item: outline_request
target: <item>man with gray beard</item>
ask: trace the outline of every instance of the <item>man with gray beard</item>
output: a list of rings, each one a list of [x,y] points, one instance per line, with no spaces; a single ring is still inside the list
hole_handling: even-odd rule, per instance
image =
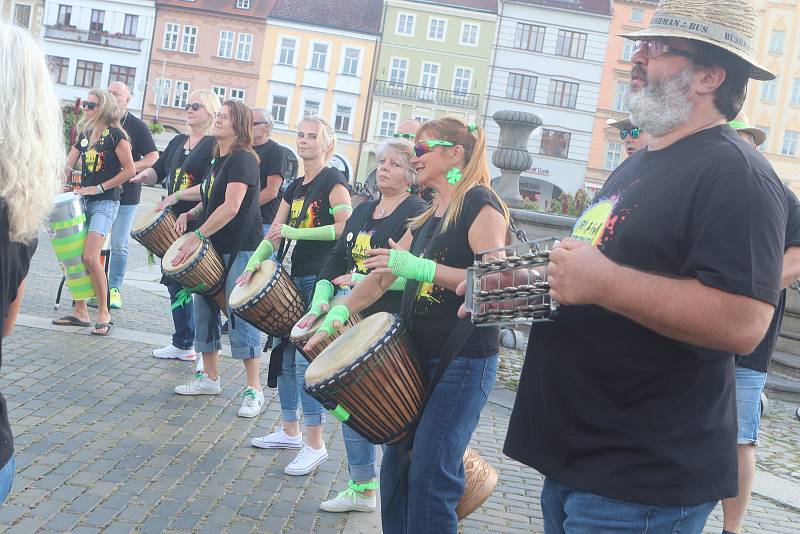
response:
[[[748,80],[775,78],[750,56],[758,16],[751,0],[661,0],[647,29],[623,37],[635,40],[631,87],[626,101],[633,122],[652,135],[647,147],[631,156],[615,170],[565,241],[550,253],[549,279],[552,297],[563,305],[555,320],[533,326],[504,452],[546,475],[541,500],[546,533],[701,533],[707,517],[719,500],[737,495],[736,415],[733,354],[750,354],[764,336],[778,301],[787,213],[785,191],[768,162],[727,125],[742,108]]]

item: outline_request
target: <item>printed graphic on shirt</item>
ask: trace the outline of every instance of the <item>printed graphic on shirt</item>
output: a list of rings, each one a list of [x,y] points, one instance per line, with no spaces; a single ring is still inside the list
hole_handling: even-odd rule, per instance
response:
[[[303,221],[299,225],[297,224],[303,205],[305,201],[305,197],[292,200],[290,215],[290,226],[297,228],[310,228],[320,226],[319,221],[320,201],[316,200],[309,205]]]
[[[371,247],[371,237],[373,232],[360,232],[356,238],[352,251],[356,271],[363,274],[367,274],[368,270],[364,265],[363,262],[369,258],[368,251]]]
[[[175,176],[174,183],[178,184],[174,191],[179,191],[187,189],[191,187],[194,183],[194,179],[190,172],[183,171],[181,175],[181,167],[175,169]]]
[[[417,309],[426,314],[432,304],[441,304],[444,298],[446,289],[432,283],[422,282],[419,286],[417,293]],[[446,258],[448,249],[445,248],[435,253],[432,259],[438,263],[443,263],[444,258]]]
[[[87,173],[99,173],[104,169],[105,157],[105,152],[99,152],[93,147],[86,151],[84,158]]]
[[[587,209],[575,224],[571,237],[588,242],[602,250],[605,245],[613,240],[617,229],[617,225],[625,221],[630,213],[630,208],[618,208],[619,196],[614,196],[608,199],[598,202]]]

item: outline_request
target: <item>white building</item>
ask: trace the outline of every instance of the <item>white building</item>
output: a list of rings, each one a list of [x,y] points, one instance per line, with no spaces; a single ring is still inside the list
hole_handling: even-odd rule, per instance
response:
[[[573,193],[584,186],[590,145],[609,33],[611,14],[610,0],[505,0],[500,3],[498,25],[489,80],[485,125],[490,158],[498,143],[500,129],[491,117],[498,110],[532,111],[542,119],[543,125],[531,134],[528,150],[533,156],[533,167],[521,175],[520,188],[524,197],[549,200],[564,192]],[[493,176],[499,176],[500,171],[492,165]]]
[[[121,81],[127,84],[133,95],[128,109],[139,117],[142,110],[142,99],[146,85],[147,75],[155,17],[155,5],[153,0],[46,0],[41,35],[45,52],[49,59],[59,98],[66,102],[74,101],[76,97],[85,98],[91,88],[105,89],[111,81]]]

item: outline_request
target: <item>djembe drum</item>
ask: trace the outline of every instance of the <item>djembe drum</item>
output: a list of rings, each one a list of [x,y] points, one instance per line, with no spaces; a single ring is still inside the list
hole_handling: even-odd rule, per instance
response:
[[[290,340],[300,351],[306,358],[309,362],[316,358],[330,343],[340,335],[343,330],[336,331],[333,335],[325,338],[319,342],[312,348],[306,351],[302,348],[321,326],[326,315],[322,313],[312,325],[306,328],[300,328],[295,325],[290,334]],[[361,315],[356,313],[350,316],[344,329],[351,327],[358,323],[361,319]],[[338,297],[333,299],[330,305],[331,308],[341,303],[344,299]]]
[[[180,238],[180,234],[175,229],[176,215],[168,208],[158,211],[147,210],[136,219],[130,233],[131,237],[140,243],[149,251],[159,258],[163,257],[166,252],[172,244]]]
[[[54,208],[50,215],[48,229],[54,251],[62,269],[66,283],[74,300],[85,300],[95,295],[88,270],[82,259],[88,230],[87,220],[85,212],[83,198],[79,195],[72,192],[66,192],[56,196]]]
[[[172,265],[172,261],[176,258],[180,248],[192,234],[186,234],[176,240],[168,249],[163,256],[161,266],[164,275],[175,280],[190,292],[209,296],[214,299],[221,311],[227,316],[228,314],[224,288],[225,266],[220,256],[216,251],[210,241],[203,241],[190,256],[178,265]]]

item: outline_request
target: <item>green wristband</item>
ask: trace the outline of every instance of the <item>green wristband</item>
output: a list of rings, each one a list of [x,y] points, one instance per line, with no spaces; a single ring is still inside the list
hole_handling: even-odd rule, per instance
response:
[[[310,228],[296,228],[283,224],[281,230],[281,236],[288,239],[295,240],[324,241],[335,241],[336,239],[335,229],[332,225]]]
[[[318,316],[321,315],[321,306],[329,304],[334,294],[334,286],[329,280],[324,279],[317,281],[310,308],[308,313],[312,313]]]
[[[270,240],[262,240],[262,241],[248,261],[244,272],[254,272],[261,263],[271,257],[273,253],[273,246]]]
[[[399,277],[389,286],[388,291],[404,291],[406,286],[406,278]]]
[[[350,314],[349,310],[346,305],[340,304],[331,308],[325,317],[322,325],[318,328],[317,333],[324,332],[328,335],[333,335],[336,329],[333,326],[333,322],[336,320],[340,321],[343,326],[349,318]]]
[[[432,283],[436,272],[436,263],[429,259],[418,257],[407,251],[402,250],[392,249],[390,252],[388,267],[392,269],[392,273],[396,276],[414,280],[425,283]]]
[[[201,233],[200,229],[196,229],[194,232],[194,233],[202,242],[206,242],[207,240],[206,236],[205,236]]]

